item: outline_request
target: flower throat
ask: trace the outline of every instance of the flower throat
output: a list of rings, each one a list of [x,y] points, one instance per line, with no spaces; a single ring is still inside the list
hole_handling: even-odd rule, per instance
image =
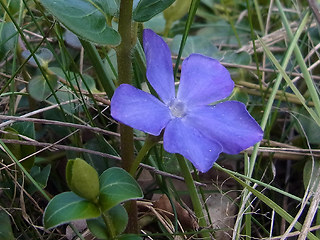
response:
[[[169,108],[171,112],[172,116],[179,118],[181,118],[185,116],[186,114],[186,107],[184,103],[175,98],[175,99],[172,100],[169,104]]]

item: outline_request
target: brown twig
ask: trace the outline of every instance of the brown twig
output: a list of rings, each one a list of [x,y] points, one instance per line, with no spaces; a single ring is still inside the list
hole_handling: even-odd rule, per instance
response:
[[[120,161],[121,159],[120,157],[105,153],[88,149],[81,148],[77,147],[69,146],[58,144],[46,143],[34,141],[34,142],[20,140],[8,139],[0,139],[2,141],[7,144],[13,144],[30,145],[40,147],[45,147],[50,148],[54,151],[59,150],[64,150],[82,152],[95,155],[112,159]],[[140,163],[140,166],[147,170],[148,170],[154,173],[154,174],[158,174],[162,176],[184,181],[184,178],[177,175],[172,174],[159,170],[154,167],[150,166],[149,165]],[[206,186],[206,184],[199,182],[195,181],[195,184],[199,186]],[[13,163],[2,168],[0,168],[0,171],[6,168],[8,168],[16,164]]]
[[[118,133],[102,129],[97,127],[93,127],[88,125],[76,124],[74,123],[64,122],[52,120],[43,119],[31,118],[15,116],[0,115],[0,120],[10,120],[16,122],[16,121],[31,122],[43,124],[48,124],[61,126],[66,127],[70,127],[80,129],[89,130],[94,132],[103,134],[108,135],[110,135],[118,137],[120,136]],[[12,123],[11,121],[10,123],[6,124],[0,124],[0,127],[3,127],[8,125]]]

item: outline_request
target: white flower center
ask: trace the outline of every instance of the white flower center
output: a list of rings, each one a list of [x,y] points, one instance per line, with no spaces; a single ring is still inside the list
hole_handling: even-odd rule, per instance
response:
[[[172,116],[179,118],[184,117],[186,114],[186,108],[185,104],[177,99],[173,99],[169,104],[169,108],[171,112]]]

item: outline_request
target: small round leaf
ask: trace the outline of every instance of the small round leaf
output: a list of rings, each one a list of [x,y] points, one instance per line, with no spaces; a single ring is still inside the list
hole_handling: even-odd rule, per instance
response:
[[[30,93],[31,97],[38,101],[42,101],[44,100],[52,94],[52,90],[54,90],[57,86],[57,81],[58,79],[56,75],[47,74],[47,80],[41,75],[33,77],[28,85],[28,92]]]
[[[108,214],[114,229],[116,235],[120,234],[125,230],[128,223],[128,217],[127,213],[125,209],[122,205],[117,205],[109,210],[107,213]],[[87,220],[87,224],[89,229],[97,238],[102,239],[108,239],[108,230],[108,226],[106,226],[101,216],[100,217],[92,219]]]
[[[142,190],[136,181],[131,175],[121,168],[114,167],[106,170],[100,177],[100,191],[99,202],[101,207],[103,211],[108,210],[122,202],[129,200],[134,199],[142,198],[143,196]]]
[[[47,67],[49,63],[50,62],[51,62],[53,58],[53,54],[52,53],[49,49],[45,48],[39,48],[35,54],[34,54],[37,59],[42,67]],[[38,67],[38,65],[35,60],[33,56],[28,60],[28,62],[29,64],[34,67]],[[28,50],[24,50],[22,53],[22,57],[25,59],[27,59],[31,54],[32,53]]]
[[[107,25],[106,15],[101,8],[97,8],[97,5],[92,3],[91,1],[81,0],[40,0],[41,4],[53,15],[63,24],[69,29],[81,38],[98,44],[103,44],[118,45],[121,39],[119,33],[115,30]]]
[[[161,12],[170,6],[174,1],[175,0],[140,0],[136,8],[134,9],[133,14],[133,19],[138,22],[144,22],[149,20],[154,16]]]
[[[15,238],[12,231],[11,223],[9,215],[4,211],[2,209],[0,212],[0,223],[1,221],[0,228],[0,239],[7,240],[14,240]]]

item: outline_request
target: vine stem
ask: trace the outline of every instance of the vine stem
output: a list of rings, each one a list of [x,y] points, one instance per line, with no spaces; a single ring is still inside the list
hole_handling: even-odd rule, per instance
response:
[[[118,74],[118,83],[121,84],[125,83],[130,84],[132,75],[131,74],[131,37],[131,32],[132,10],[133,0],[122,0],[120,5],[120,9],[119,24],[118,30],[121,37],[121,41],[120,45],[116,49],[117,54]],[[134,158],[133,130],[132,128],[122,124],[120,124],[120,135],[121,149],[122,165],[125,170],[129,171]]]
[[[199,222],[199,226],[203,228],[207,228],[207,223],[203,213],[203,210],[200,198],[194,183],[194,181],[187,165],[186,159],[181,155],[180,154],[176,154],[180,167],[181,171],[183,175],[190,195],[194,210],[196,216]],[[201,239],[211,239],[210,233],[207,231],[202,231],[201,234],[203,238]]]
[[[116,234],[114,226],[112,220],[111,220],[109,215],[107,211],[102,214],[102,218],[104,222],[108,229],[108,232],[112,240],[113,239],[117,239],[116,236]]]
[[[130,84],[132,76],[131,72],[132,68],[131,60],[132,38],[132,16],[133,0],[121,0],[120,5],[120,9],[118,31],[121,37],[121,41],[120,45],[116,49],[117,56],[118,74],[118,85],[125,83]],[[125,170],[129,172],[132,164],[134,160],[134,151],[133,130],[132,128],[122,124],[120,124],[120,146],[121,150],[122,166]],[[126,232],[131,233],[139,233],[138,223],[137,208],[136,201],[132,200],[126,204],[126,208],[128,213],[129,220]]]
[[[129,172],[133,177],[135,173],[141,162],[148,153],[151,148],[158,142],[159,137],[151,135],[148,135],[145,141],[133,163],[132,162],[131,167]]]

